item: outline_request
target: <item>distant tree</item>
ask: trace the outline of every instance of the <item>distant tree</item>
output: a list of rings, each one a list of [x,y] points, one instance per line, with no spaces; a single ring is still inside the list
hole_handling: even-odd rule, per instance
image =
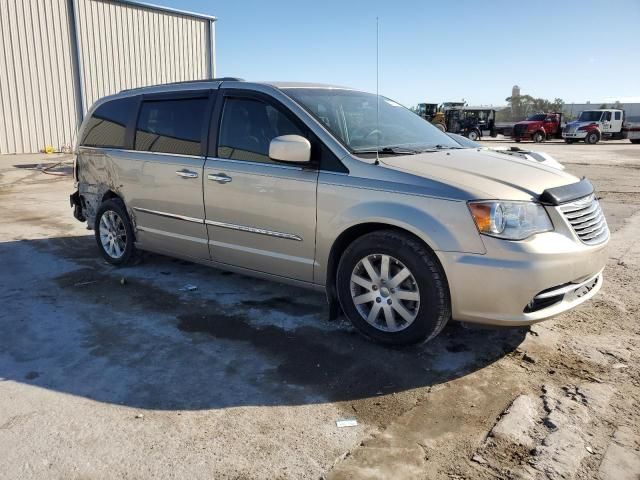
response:
[[[529,95],[522,95],[515,97],[507,97],[506,100],[510,106],[497,113],[497,121],[520,121],[536,113],[559,112],[563,110],[564,102],[561,98],[556,98],[552,101],[541,98],[535,98]]]

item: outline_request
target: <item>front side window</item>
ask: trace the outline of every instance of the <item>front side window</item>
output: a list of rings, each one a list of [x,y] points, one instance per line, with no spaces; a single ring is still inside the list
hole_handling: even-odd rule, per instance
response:
[[[307,110],[339,140],[354,153],[368,153],[372,150],[398,147],[416,149],[426,149],[439,147],[460,148],[460,145],[422,118],[399,104],[387,98],[353,90],[326,88],[289,88],[284,91]]]
[[[269,157],[269,146],[272,139],[278,136],[292,134],[304,136],[303,132],[291,121],[287,115],[275,107],[260,100],[245,98],[231,98],[226,99],[223,109],[219,134],[217,154],[217,158],[223,158],[268,163],[272,163]]]
[[[201,141],[202,133],[208,101],[206,97],[194,98],[143,101],[140,111],[136,128],[135,145],[135,150],[197,156],[201,154]]]
[[[99,106],[88,120],[84,130],[81,145],[90,147],[113,148],[126,148],[126,131],[127,125],[133,114],[137,105],[137,101],[136,97],[127,97],[109,101]]]

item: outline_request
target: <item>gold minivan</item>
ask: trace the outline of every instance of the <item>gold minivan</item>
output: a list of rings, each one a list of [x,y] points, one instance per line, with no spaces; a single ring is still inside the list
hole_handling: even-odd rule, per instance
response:
[[[255,83],[226,78],[132,89],[97,101],[80,128],[75,173],[77,191],[70,197],[75,217],[94,229],[98,247],[107,262],[124,266],[139,248],[247,274],[325,291],[333,317],[342,311],[362,333],[380,342],[404,344],[428,340],[437,335],[449,320],[504,325],[526,325],[555,316],[592,297],[601,287],[609,230],[591,184],[551,166],[461,144],[389,98],[347,88],[313,84]]]

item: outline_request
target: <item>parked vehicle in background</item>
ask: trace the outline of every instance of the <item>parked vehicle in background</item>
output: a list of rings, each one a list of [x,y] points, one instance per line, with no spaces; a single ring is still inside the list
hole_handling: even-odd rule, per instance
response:
[[[497,134],[495,126],[495,109],[479,107],[453,107],[444,110],[445,122],[447,132],[463,135],[473,141],[479,140],[484,136],[490,136],[495,137]]]
[[[515,142],[519,142],[523,140],[532,140],[536,143],[540,143],[553,138],[562,138],[562,113],[553,112],[551,113],[540,113],[531,116],[524,121],[518,122],[513,126],[512,133],[512,137]]]
[[[640,144],[640,122],[634,122],[626,121],[623,125],[622,131],[623,137],[629,139],[631,143],[636,144]]]
[[[620,139],[624,138],[623,131],[623,125],[625,118],[625,114],[624,110],[616,109],[598,109],[594,110],[582,111],[577,120],[567,124],[562,133],[566,143],[571,143],[582,140],[588,144],[596,144],[601,140]]]
[[[418,115],[434,125],[437,128],[442,131],[446,131],[445,121],[445,117],[441,107],[436,103],[420,103],[417,107],[417,111]]]
[[[136,249],[147,250],[229,270],[326,292],[332,317],[343,311],[357,329],[370,338],[386,343],[405,344],[431,340],[443,329],[449,319],[503,325],[527,325],[555,316],[591,298],[601,287],[610,231],[590,182],[537,162],[477,148],[466,148],[393,100],[356,90],[309,84],[243,82],[232,78],[133,89],[98,101],[90,110],[79,131],[75,174],[78,190],[70,196],[75,217],[94,229],[97,246],[104,259],[117,267],[133,260]]]

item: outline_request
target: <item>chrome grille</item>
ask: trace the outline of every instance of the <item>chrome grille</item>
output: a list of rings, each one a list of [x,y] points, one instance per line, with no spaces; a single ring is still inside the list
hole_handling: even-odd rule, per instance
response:
[[[598,201],[593,194],[569,203],[562,204],[559,208],[572,227],[574,231],[583,243],[590,245],[598,244],[603,242],[608,238],[609,234],[607,223]]]

